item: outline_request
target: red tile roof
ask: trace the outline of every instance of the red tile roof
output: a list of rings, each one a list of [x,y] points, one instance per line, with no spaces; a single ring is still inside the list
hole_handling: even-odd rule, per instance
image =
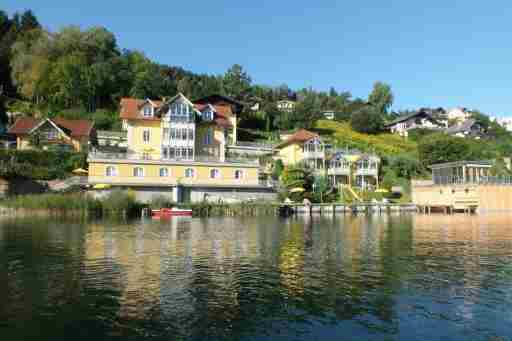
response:
[[[86,120],[72,120],[61,118],[54,118],[49,120],[64,130],[72,136],[76,137],[89,136],[90,132],[93,127],[93,122]],[[9,130],[9,133],[16,135],[24,135],[28,134],[31,130],[39,124],[46,119],[38,119],[31,117],[21,117],[13,124]]]
[[[120,109],[120,118],[127,119],[135,119],[154,120],[158,120],[161,118],[155,117],[144,117],[140,112],[141,106],[147,101],[142,99],[128,98],[122,98],[120,104],[121,108]],[[154,100],[150,100],[158,107],[162,105],[162,101]]]
[[[19,135],[25,135],[41,121],[42,120],[31,117],[19,117],[15,122],[9,129],[8,131],[10,134]]]
[[[85,136],[89,136],[94,124],[92,121],[86,120],[73,120],[61,118],[56,118],[50,119],[60,127],[67,129],[71,132],[71,136],[78,136],[76,137]]]
[[[160,120],[160,117],[144,117],[140,112],[141,107],[146,101],[146,100],[131,98],[122,98],[120,104],[120,117],[124,119],[158,120]],[[216,105],[212,104],[215,110],[214,122],[218,125],[225,128],[231,128],[232,124],[230,118],[234,116],[231,105],[223,104],[218,104]],[[209,103],[204,103],[195,103],[194,106],[197,110],[201,111],[208,106]],[[161,107],[163,103],[162,101],[157,101],[151,100],[156,106],[156,108]]]
[[[290,136],[288,139],[281,143],[276,146],[276,148],[282,148],[295,143],[299,143],[301,144],[319,136],[318,134],[308,131],[304,129],[300,129]]]
[[[212,105],[215,110],[215,114],[214,121],[218,126],[226,128],[231,128],[232,126],[230,119],[233,115],[232,109],[230,105]],[[196,103],[194,105],[197,110],[201,111],[209,105],[207,104]]]

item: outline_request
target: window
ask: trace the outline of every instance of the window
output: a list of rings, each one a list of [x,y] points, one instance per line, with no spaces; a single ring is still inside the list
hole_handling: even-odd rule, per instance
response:
[[[107,166],[106,171],[106,176],[115,176],[117,175],[117,171],[115,167],[113,166]]]
[[[176,152],[175,148],[171,147],[170,149],[169,147],[169,157],[170,159],[174,159],[176,156]]]
[[[160,168],[159,173],[160,177],[167,177],[169,174],[168,168]]]
[[[169,128],[163,128],[163,138],[164,140],[168,140],[169,138]]]
[[[55,130],[49,130],[47,133],[47,139],[49,140],[53,140],[57,139],[57,131]]]
[[[143,116],[146,117],[151,117],[152,115],[152,107],[148,105],[146,106],[144,106],[143,111]]]
[[[193,159],[193,150],[192,148],[188,148],[188,159],[191,160]]]
[[[135,167],[133,170],[133,176],[136,177],[143,177],[144,175],[144,169],[141,167]]]
[[[168,148],[164,147],[162,150],[162,158],[167,159],[169,157],[168,152],[169,152]]]
[[[188,138],[189,140],[193,140],[194,138],[194,133],[193,129],[188,129]]]
[[[244,174],[242,170],[235,170],[234,176],[235,174],[235,179],[239,180],[243,178],[243,174]]]
[[[208,128],[208,129],[203,137],[203,144],[208,145],[212,144],[213,140],[213,130],[210,128]]]
[[[150,131],[148,130],[144,130],[143,133],[143,142],[145,143],[149,143],[150,141]]]
[[[142,159],[146,160],[150,160],[151,158],[151,154],[146,152],[143,152],[142,155]]]
[[[187,138],[187,130],[186,128],[182,128],[181,131],[182,140],[186,140]]]
[[[211,169],[210,172],[210,178],[215,179],[221,178],[220,177],[220,173],[219,169]]]
[[[210,110],[209,110],[202,112],[202,117],[205,121],[209,121],[213,120],[214,113]]]
[[[171,139],[176,139],[176,130],[175,128],[171,128],[170,133],[171,135]]]
[[[185,177],[188,178],[193,178],[195,173],[194,171],[195,170],[191,168],[187,168],[185,171]]]

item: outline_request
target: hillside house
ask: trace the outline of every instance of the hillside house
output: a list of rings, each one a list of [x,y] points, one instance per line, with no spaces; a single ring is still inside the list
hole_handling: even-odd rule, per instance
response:
[[[485,131],[480,123],[479,123],[474,119],[469,119],[461,123],[450,127],[444,130],[446,133],[453,136],[470,138],[479,139],[485,135]]]
[[[127,124],[127,149],[125,153],[107,153],[95,152],[89,154],[89,181],[91,185],[106,184],[112,187],[132,189],[139,200],[146,201],[150,200],[155,196],[164,196],[176,202],[201,201],[211,197],[238,200],[274,196],[273,191],[259,182],[259,160],[229,158],[227,154],[228,145],[236,142],[237,115],[240,109],[236,101],[222,96],[209,96],[192,102],[181,93],[161,102],[130,98],[122,98],[120,116]]]
[[[341,184],[346,185],[359,187],[366,190],[377,188],[379,184],[378,180],[379,174],[379,167],[381,160],[377,155],[373,154],[363,153],[357,150],[347,150],[343,151],[338,151],[334,153],[328,163],[327,175],[329,182],[333,187]]]
[[[277,101],[276,105],[278,109],[279,110],[285,112],[292,112],[295,110],[296,102],[288,99],[284,100],[281,100]]]
[[[413,113],[399,117],[386,125],[386,128],[390,130],[392,134],[397,134],[404,137],[408,137],[408,131],[412,129],[430,129],[434,130],[439,129],[443,126],[437,119],[433,117],[432,113],[426,110],[420,110],[417,112]]]
[[[326,153],[325,148],[325,144],[318,134],[308,131],[304,129],[300,129],[286,139],[275,147],[277,153],[276,158],[281,159],[284,165],[293,165],[302,163],[309,166],[314,169],[319,171],[325,169],[325,159]]]
[[[35,148],[39,148],[45,150],[53,149],[79,152],[82,151],[87,151],[88,147],[96,144],[96,133],[93,122],[88,120],[73,120],[61,118],[49,118],[39,119],[31,117],[21,117],[16,120],[14,124],[10,127],[8,133],[16,137],[17,149],[21,150]]]

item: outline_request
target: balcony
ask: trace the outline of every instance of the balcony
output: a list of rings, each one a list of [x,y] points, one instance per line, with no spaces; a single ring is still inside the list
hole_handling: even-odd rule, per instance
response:
[[[133,153],[108,153],[95,151],[88,154],[88,158],[89,162],[94,161],[108,161],[110,160],[118,162],[137,163],[145,163],[149,164],[153,163],[158,164],[163,164],[176,162],[179,163],[203,163],[220,164],[218,163],[227,164],[238,164],[252,166],[259,166],[259,159],[254,159],[239,157],[230,157],[223,160],[220,158],[215,156],[201,155],[196,155],[192,158],[182,157],[184,158],[173,158],[173,159],[158,157],[160,158],[150,157],[145,157],[141,154]]]
[[[329,176],[330,175],[350,175],[350,168],[348,167],[336,167],[332,168],[329,168],[327,172]]]
[[[378,168],[357,168],[354,173],[354,175],[369,176],[378,176]]]
[[[321,150],[316,151],[304,151],[304,158],[307,159],[324,159],[325,157],[325,153],[323,150]]]

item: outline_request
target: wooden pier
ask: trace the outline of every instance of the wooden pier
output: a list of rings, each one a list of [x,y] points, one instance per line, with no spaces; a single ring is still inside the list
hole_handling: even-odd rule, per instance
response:
[[[293,209],[293,214],[330,214],[334,215],[337,214],[380,213],[403,212],[417,212],[417,207],[413,204],[374,203],[364,203],[344,204],[340,203],[312,204],[308,205],[295,203],[285,204],[284,203],[280,206],[287,206]]]

